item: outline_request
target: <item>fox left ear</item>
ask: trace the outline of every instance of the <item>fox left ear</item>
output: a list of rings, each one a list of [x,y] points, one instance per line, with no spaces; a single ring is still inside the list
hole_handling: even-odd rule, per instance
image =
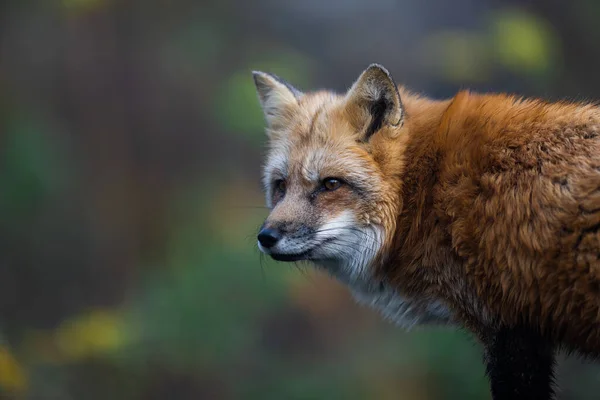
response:
[[[257,71],[252,71],[253,76],[260,103],[264,113],[268,125],[271,129],[279,123],[284,123],[286,116],[290,114],[298,104],[298,100],[303,94],[291,85],[275,75]]]
[[[399,92],[397,86],[388,70],[378,64],[371,64],[360,76],[349,90],[346,96],[346,108],[353,123],[362,136],[361,140],[366,142],[375,133],[385,126],[396,127],[402,127],[404,118],[404,111]]]

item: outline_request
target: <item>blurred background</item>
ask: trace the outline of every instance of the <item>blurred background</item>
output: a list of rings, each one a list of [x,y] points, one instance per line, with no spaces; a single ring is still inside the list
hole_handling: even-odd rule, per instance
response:
[[[490,399],[478,344],[464,332],[445,328],[424,328],[407,333],[382,320],[375,312],[356,306],[345,288],[308,267],[280,264],[261,258],[255,244],[255,232],[266,215],[260,185],[260,167],[265,148],[264,124],[249,71],[256,69],[276,73],[303,90],[329,88],[343,92],[370,62],[385,64],[398,82],[434,97],[448,97],[466,86],[480,91],[506,91],[552,99],[600,99],[600,3],[594,0],[539,0],[517,1],[471,0],[314,0],[292,1],[266,0],[3,0],[0,7],[0,399]],[[600,393],[600,368],[573,358],[560,359],[561,399],[593,399]]]

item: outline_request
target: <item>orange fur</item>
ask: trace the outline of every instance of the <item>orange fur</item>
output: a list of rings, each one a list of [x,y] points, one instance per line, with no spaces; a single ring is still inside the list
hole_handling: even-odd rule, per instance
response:
[[[416,302],[415,309],[424,310],[433,302],[439,302],[452,311],[453,317],[482,337],[501,326],[531,326],[553,341],[590,354],[600,354],[600,110],[594,105],[562,103],[553,104],[501,94],[481,95],[463,91],[450,100],[436,101],[421,97],[400,88],[399,95],[390,88],[384,68],[367,70],[346,97],[327,92],[270,94],[287,90],[283,83],[260,72],[255,76],[264,108],[266,103],[271,148],[265,175],[268,203],[274,208],[265,226],[287,223],[287,233],[307,226],[314,230],[350,214],[357,229],[373,228],[382,232],[380,247],[368,266],[378,281]],[[339,177],[350,184],[334,192],[318,191],[319,182],[326,177]],[[286,179],[288,189],[285,193],[272,190],[275,178]],[[372,117],[374,100],[388,112]],[[324,261],[316,254],[305,259]],[[284,99],[278,109],[277,99]]]
[[[547,104],[538,100],[522,100],[508,95],[481,95],[461,92],[442,110],[431,111],[437,103],[412,102],[410,97],[405,99],[408,117],[408,143],[396,149],[407,161],[404,174],[397,179],[402,182],[403,211],[398,217],[398,226],[393,243],[387,250],[388,260],[381,268],[402,290],[414,293],[430,291],[445,299],[475,331],[485,330],[490,325],[516,325],[522,323],[536,327],[571,348],[596,353],[600,350],[600,112],[595,106],[563,103]]]

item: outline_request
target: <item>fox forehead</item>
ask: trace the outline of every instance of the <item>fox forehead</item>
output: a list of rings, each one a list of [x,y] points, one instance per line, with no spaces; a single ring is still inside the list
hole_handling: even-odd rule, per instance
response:
[[[314,186],[324,179],[330,177],[345,179],[367,192],[372,192],[379,181],[379,170],[372,157],[364,146],[357,141],[356,134],[342,111],[337,108],[336,100],[329,102],[310,102],[290,118],[290,123],[280,131],[272,134],[269,143],[269,149],[264,168],[263,182],[268,195],[275,180],[282,179],[299,180],[307,186]],[[313,114],[309,114],[309,109]]]
[[[347,179],[359,185],[364,184],[365,176],[376,172],[376,168],[364,150],[357,146],[333,140],[322,145],[311,146],[311,144],[283,146],[271,150],[265,165],[265,185],[271,184],[275,179],[299,179],[307,185],[313,185],[328,177]]]

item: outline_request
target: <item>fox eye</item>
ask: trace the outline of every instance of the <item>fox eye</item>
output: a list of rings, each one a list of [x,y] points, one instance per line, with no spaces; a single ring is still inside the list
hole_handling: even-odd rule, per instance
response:
[[[275,180],[274,185],[275,189],[281,192],[285,192],[287,185],[286,186],[286,181],[282,179],[277,179],[279,180]]]
[[[342,185],[342,181],[336,178],[328,178],[324,179],[322,184],[324,188],[328,191],[333,191],[337,189]]]

